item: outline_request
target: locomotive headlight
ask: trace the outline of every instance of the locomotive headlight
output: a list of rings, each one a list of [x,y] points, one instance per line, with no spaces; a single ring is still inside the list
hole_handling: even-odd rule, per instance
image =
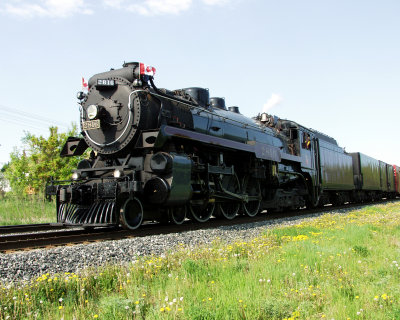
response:
[[[114,169],[113,176],[116,178],[120,178],[122,175],[123,174],[121,170],[116,169],[115,171]]]
[[[78,172],[74,172],[72,175],[72,180],[78,180],[81,176]]]
[[[87,115],[90,120],[92,120],[96,118],[98,114],[98,107],[95,105],[90,105],[87,109]]]

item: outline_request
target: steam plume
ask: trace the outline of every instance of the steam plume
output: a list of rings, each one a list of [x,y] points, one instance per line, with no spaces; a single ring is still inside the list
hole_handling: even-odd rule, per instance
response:
[[[268,101],[264,104],[263,108],[263,112],[267,112],[272,108],[275,106],[280,104],[283,100],[282,96],[278,95],[280,94],[272,93],[271,96]]]

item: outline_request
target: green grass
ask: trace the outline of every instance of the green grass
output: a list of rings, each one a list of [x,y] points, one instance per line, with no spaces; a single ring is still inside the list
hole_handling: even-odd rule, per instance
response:
[[[36,318],[41,319],[165,319],[369,319],[400,319],[400,202],[383,205],[372,206],[345,214],[327,215],[289,227],[268,229],[258,238],[226,243],[221,239],[216,239],[212,245],[189,248],[179,244],[169,253],[160,257],[144,257],[125,267],[110,266],[80,274],[44,275],[24,287],[4,286],[0,293],[1,308],[0,319]]]
[[[34,198],[22,198],[7,196],[0,199],[0,225],[13,225],[26,224],[47,223],[56,222],[56,211],[54,202],[47,202],[47,201]]]

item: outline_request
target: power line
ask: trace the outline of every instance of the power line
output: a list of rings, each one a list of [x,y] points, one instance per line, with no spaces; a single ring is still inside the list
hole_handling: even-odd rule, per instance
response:
[[[0,104],[0,110],[4,121],[4,117],[5,117],[12,121],[21,121],[27,124],[43,126],[47,127],[52,124],[62,127],[66,129],[68,128],[68,124],[48,118],[35,114],[16,109],[17,108],[11,108]]]
[[[44,125],[40,126],[36,125],[25,122],[23,120],[13,119],[7,118],[9,119],[5,119],[1,117],[0,116],[0,121],[2,121],[8,123],[9,123],[27,128],[27,127],[32,129],[41,130],[48,128],[49,127]]]

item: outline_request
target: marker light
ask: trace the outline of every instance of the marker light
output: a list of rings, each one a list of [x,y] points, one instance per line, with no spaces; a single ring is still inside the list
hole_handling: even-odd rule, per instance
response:
[[[80,178],[80,174],[78,172],[74,172],[72,175],[72,180],[78,180]]]
[[[82,100],[86,98],[87,95],[83,92],[81,91],[80,90],[77,94],[77,98],[78,100]]]
[[[114,169],[113,176],[116,178],[120,178],[122,175],[122,171],[117,169],[115,171]]]

